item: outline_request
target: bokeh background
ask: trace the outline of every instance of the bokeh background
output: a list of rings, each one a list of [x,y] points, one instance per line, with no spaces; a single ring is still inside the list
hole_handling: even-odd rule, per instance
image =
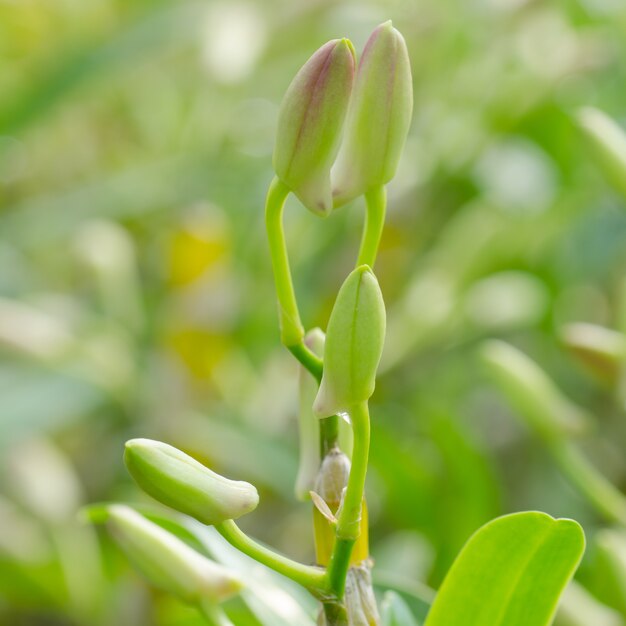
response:
[[[194,611],[147,587],[104,535],[78,520],[82,505],[103,501],[146,502],[125,472],[121,456],[126,438],[155,437],[187,450],[223,474],[255,483],[262,494],[259,510],[241,522],[253,535],[306,562],[313,559],[310,505],[297,502],[292,488],[298,464],[296,365],[279,343],[273,284],[263,225],[263,195],[272,176],[271,157],[278,104],[295,71],[327,39],[348,35],[359,51],[372,28],[390,17],[407,40],[414,72],[415,115],[401,167],[389,190],[389,214],[377,268],[389,312],[386,352],[372,408],[373,434],[368,490],[373,554],[378,568],[436,588],[465,539],[479,526],[501,513],[534,508],[582,522],[591,544],[579,578],[596,597],[626,614],[626,591],[608,587],[593,552],[593,537],[606,523],[570,485],[543,446],[485,376],[476,349],[488,336],[508,339],[542,364],[563,390],[593,415],[597,429],[580,443],[585,453],[614,484],[626,487],[626,421],[611,385],[590,377],[559,341],[562,326],[579,320],[618,328],[620,292],[626,266],[626,200],[613,190],[594,163],[574,118],[580,106],[596,105],[620,122],[626,122],[626,4],[621,0],[430,0],[290,1],[0,0],[0,623],[13,626],[201,624]],[[290,199],[285,219],[295,281],[305,325],[324,327],[338,287],[354,262],[364,212],[360,200],[321,221]],[[608,626],[623,623],[618,613],[606,613]]]

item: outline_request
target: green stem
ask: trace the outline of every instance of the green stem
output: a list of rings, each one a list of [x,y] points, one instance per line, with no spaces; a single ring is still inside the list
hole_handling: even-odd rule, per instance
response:
[[[320,447],[321,457],[323,460],[333,447],[338,446],[339,432],[339,416],[335,415],[320,419]]]
[[[284,206],[286,199],[289,194],[289,188],[275,177],[269,187],[266,202],[266,226],[279,309],[279,318],[282,342],[292,353],[311,373],[320,382],[322,374],[322,361],[304,343],[304,329],[300,319],[295,292],[293,285],[282,219]]]
[[[550,450],[564,472],[591,504],[609,521],[626,525],[626,499],[622,493],[586,459],[584,455],[570,442],[558,440],[550,443]]]
[[[240,530],[233,520],[227,520],[215,526],[217,530],[229,543],[240,551],[277,572],[291,579],[307,589],[317,597],[325,597],[325,571],[321,568],[302,564],[276,553],[253,540]]]
[[[282,220],[284,205],[290,190],[275,176],[269,187],[266,202],[266,209],[265,213],[267,233],[278,301],[281,333],[281,341],[288,347],[301,345],[304,335],[304,331],[300,318],[293,286]]]
[[[381,237],[384,225],[386,209],[386,189],[384,185],[374,188],[365,194],[366,208],[366,215],[358,258],[356,266],[367,265],[372,269],[375,263]]]
[[[346,608],[344,603],[339,601],[328,601],[323,604],[324,614],[326,619],[325,626],[349,626],[349,622]]]
[[[291,346],[288,348],[295,358],[303,365],[316,380],[319,386],[321,382],[323,371],[323,361],[312,351],[308,347],[304,342],[303,342],[295,346]]]
[[[328,582],[328,587],[337,598],[341,599],[345,590],[345,582],[353,547],[360,532],[361,512],[369,452],[370,432],[370,423],[368,405],[366,401],[351,407],[349,413],[351,418],[354,437],[353,451],[351,468],[336,527],[336,539],[327,572]]]
[[[198,605],[199,610],[210,626],[234,626],[233,622],[228,617],[220,606],[208,600],[204,600]]]
[[[304,342],[304,331],[300,318],[291,274],[282,218],[284,205],[290,190],[275,177],[269,187],[266,203],[266,225],[279,308],[279,314],[282,342],[299,362],[310,372],[319,384],[323,373],[323,362]],[[322,456],[335,445],[338,435],[338,416],[331,416],[321,421],[321,442]]]

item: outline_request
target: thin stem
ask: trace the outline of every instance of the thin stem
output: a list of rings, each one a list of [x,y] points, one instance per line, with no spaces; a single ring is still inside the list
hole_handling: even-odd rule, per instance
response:
[[[295,346],[291,346],[288,348],[295,358],[303,365],[316,380],[319,386],[321,382],[323,371],[323,361],[312,351],[308,347],[304,342],[303,342]]]
[[[304,329],[300,319],[295,292],[293,285],[282,219],[284,205],[289,192],[288,187],[275,177],[269,187],[266,202],[266,226],[279,309],[279,318],[282,342],[319,382],[322,376],[322,361],[304,344]]]
[[[278,301],[281,333],[281,339],[284,345],[288,347],[301,345],[304,335],[304,331],[299,315],[296,298],[293,286],[282,220],[284,204],[289,193],[288,187],[275,177],[269,187],[266,202],[266,209],[265,213],[267,233]]]
[[[253,540],[240,530],[233,520],[228,520],[215,526],[218,531],[227,541],[241,552],[281,574],[300,584],[317,597],[325,596],[325,571],[321,568],[302,564],[276,553]]]
[[[339,416],[333,415],[320,420],[320,447],[321,457],[323,460],[333,447],[338,446],[339,432]]]
[[[279,308],[279,316],[282,342],[299,362],[310,372],[319,384],[323,373],[323,361],[304,343],[304,329],[300,319],[291,273],[282,219],[284,206],[289,190],[276,176],[269,187],[266,202],[266,225]],[[338,429],[338,416],[331,416],[321,421],[321,447],[323,456],[336,444]]]
[[[365,194],[366,208],[366,215],[357,263],[357,267],[365,264],[373,269],[375,263],[385,219],[386,207],[386,189],[384,185],[374,188]]]
[[[349,626],[349,622],[346,608],[344,603],[339,601],[328,601],[323,604],[324,614],[326,619],[325,626]]]
[[[198,606],[198,608],[205,619],[210,626],[234,626],[233,622],[228,617],[220,606],[208,600],[203,600]]]
[[[367,401],[351,407],[349,412],[353,426],[354,442],[351,468],[336,527],[336,539],[327,573],[329,588],[337,598],[342,598],[345,588],[345,582],[353,547],[360,532],[361,512],[369,452],[370,429],[369,411]]]
[[[550,450],[564,472],[591,504],[609,521],[626,525],[626,499],[622,493],[586,459],[584,455],[570,442],[558,440],[550,443]]]

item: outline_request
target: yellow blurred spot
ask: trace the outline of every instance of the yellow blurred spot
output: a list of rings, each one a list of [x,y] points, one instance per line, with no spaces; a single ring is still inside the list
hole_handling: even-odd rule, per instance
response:
[[[200,278],[211,268],[228,256],[229,248],[229,239],[227,229],[221,216],[213,214],[195,212],[185,220],[184,225],[174,233],[170,241],[169,260],[169,271],[170,283],[175,286],[185,286]]]
[[[196,378],[204,380],[210,378],[215,368],[221,361],[230,348],[230,343],[227,337],[223,335],[214,334],[204,329],[195,329],[191,328],[173,332],[168,339],[168,343]]]

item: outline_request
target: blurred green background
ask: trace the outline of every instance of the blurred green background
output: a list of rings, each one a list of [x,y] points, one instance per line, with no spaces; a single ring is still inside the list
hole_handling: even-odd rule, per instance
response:
[[[255,483],[261,492],[261,507],[241,523],[251,534],[306,562],[313,558],[310,506],[296,502],[292,489],[297,468],[296,365],[279,343],[272,277],[263,225],[264,193],[272,176],[271,157],[278,104],[295,71],[327,39],[348,35],[359,51],[373,27],[390,17],[407,40],[414,72],[415,114],[403,161],[389,191],[389,214],[377,268],[389,312],[386,352],[372,408],[373,432],[368,491],[373,555],[378,567],[436,587],[466,538],[480,525],[502,513],[532,508],[581,521],[591,541],[604,522],[567,482],[544,449],[485,376],[475,354],[484,337],[505,337],[543,365],[563,390],[594,415],[598,429],[582,442],[586,454],[616,484],[626,488],[626,421],[610,387],[590,377],[559,343],[559,329],[576,320],[618,327],[620,286],[626,267],[626,203],[597,171],[572,117],[580,106],[593,105],[626,123],[626,4],[621,0],[208,1],[0,0],[0,625],[200,624],[195,612],[148,588],[104,535],[78,522],[77,511],[86,503],[102,501],[146,502],[127,476],[121,459],[124,440],[139,436],[162,439],[198,457],[219,472]],[[355,259],[363,214],[360,200],[321,221],[290,200],[285,221],[304,324],[324,327],[337,290]],[[626,613],[626,595],[608,593],[591,548],[580,577],[606,603]]]

